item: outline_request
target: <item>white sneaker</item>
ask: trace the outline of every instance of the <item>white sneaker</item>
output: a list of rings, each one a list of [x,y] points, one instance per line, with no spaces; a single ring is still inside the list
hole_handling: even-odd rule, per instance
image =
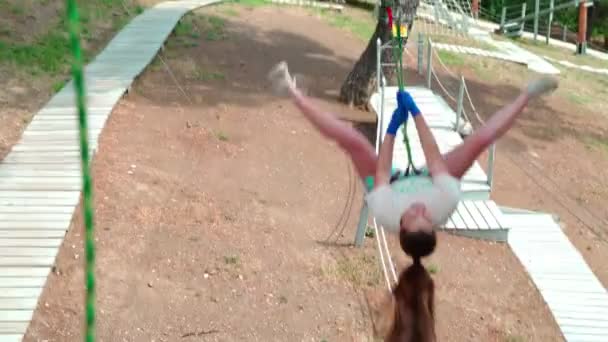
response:
[[[543,76],[530,82],[527,86],[527,92],[531,98],[539,97],[547,94],[552,92],[558,88],[558,81],[555,77],[547,76]]]

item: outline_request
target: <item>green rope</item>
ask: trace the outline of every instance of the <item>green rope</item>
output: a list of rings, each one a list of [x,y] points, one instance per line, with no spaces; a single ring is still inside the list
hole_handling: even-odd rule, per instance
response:
[[[89,161],[88,133],[85,91],[83,69],[82,53],[79,39],[80,35],[79,17],[76,0],[66,0],[69,25],[71,48],[73,56],[73,62],[72,69],[79,123],[81,163],[83,188],[83,206],[85,229],[85,253],[86,315],[86,325],[85,342],[95,342],[95,252],[93,207],[92,190]]]
[[[396,39],[399,46],[393,48],[394,55],[397,72],[397,79],[400,92],[404,90],[404,80],[402,58],[403,60],[403,47],[401,33],[401,15],[399,15],[396,26],[397,28],[397,35]],[[405,121],[403,129],[404,138],[404,142],[406,146],[406,151],[408,159],[408,170],[411,166],[412,170],[415,170],[412,158],[412,155],[410,143],[407,132],[407,125],[408,121]]]

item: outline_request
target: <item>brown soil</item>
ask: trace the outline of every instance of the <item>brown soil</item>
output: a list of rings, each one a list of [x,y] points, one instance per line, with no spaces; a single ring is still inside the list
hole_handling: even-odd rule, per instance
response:
[[[94,167],[98,253],[97,273],[98,331],[100,341],[372,341],[372,313],[386,289],[376,259],[375,241],[368,239],[361,250],[350,247],[363,193],[343,152],[319,135],[287,101],[269,96],[264,80],[267,70],[280,59],[288,60],[293,69],[307,76],[309,87],[322,105],[365,130],[373,131],[374,116],[335,104],[337,88],[366,44],[300,9],[270,7],[249,9],[222,6],[199,11],[229,16],[220,40],[198,39],[197,46],[173,38],[164,58],[188,95],[182,94],[159,62],[154,63],[114,111],[105,128]],[[563,338],[535,288],[507,246],[440,234],[439,248],[427,263],[436,268],[438,327],[440,341],[555,341]],[[77,213],[24,341],[80,341],[83,318],[82,219]],[[505,193],[506,176],[500,168],[497,177],[499,191]],[[400,268],[407,262],[404,256],[396,252]],[[195,21],[205,31],[206,19]]]

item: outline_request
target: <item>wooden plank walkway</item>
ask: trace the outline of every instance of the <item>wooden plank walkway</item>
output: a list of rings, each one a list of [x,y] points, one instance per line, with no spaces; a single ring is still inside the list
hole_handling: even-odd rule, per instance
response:
[[[550,215],[537,213],[505,213],[505,218],[511,228],[508,237],[508,242],[511,248],[529,274],[548,306],[567,341],[603,342],[608,340],[608,293],[590,269],[581,255]]]
[[[459,134],[454,130],[456,119],[456,114],[440,96],[436,95],[429,89],[422,87],[405,87],[416,101],[437,141],[438,147],[442,153],[448,152],[463,141]],[[465,193],[465,198],[480,199],[489,199],[490,187],[487,182],[487,175],[477,162],[463,175],[462,188]],[[410,121],[407,126],[414,163],[418,168],[426,163],[414,124]],[[384,115],[382,133],[384,135],[388,126],[391,116],[396,107],[396,97],[397,87],[385,87]],[[407,156],[402,129],[397,133],[393,159],[393,166],[404,170],[407,165]],[[380,96],[376,92],[369,100],[376,115],[380,114]]]
[[[79,200],[81,187],[77,118],[72,81],[65,86],[35,116],[16,145],[0,164],[0,342],[21,341],[31,319],[38,300]],[[112,110],[134,80],[153,59],[181,17],[190,10],[217,2],[217,0],[167,1],[147,10],[131,21],[85,69],[86,86],[88,94],[89,122],[89,134],[92,152],[96,151],[98,138]]]
[[[494,201],[488,200],[465,200],[460,202],[456,210],[449,219],[442,229],[447,232],[474,238],[494,241],[507,242],[509,228],[508,223],[505,221],[504,216]]]
[[[474,55],[502,60],[520,64],[526,64],[526,61],[513,55],[509,55],[502,52],[486,50],[473,47],[445,43],[433,42],[433,47],[438,49],[457,53]]]

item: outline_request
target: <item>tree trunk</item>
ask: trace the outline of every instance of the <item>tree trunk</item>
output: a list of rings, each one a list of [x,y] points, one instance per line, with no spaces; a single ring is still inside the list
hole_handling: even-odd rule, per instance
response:
[[[350,105],[367,107],[370,96],[377,87],[377,77],[376,73],[377,61],[377,38],[379,37],[383,44],[387,42],[391,39],[391,32],[386,20],[386,7],[389,6],[388,2],[383,0],[379,10],[378,21],[374,33],[370,39],[367,46],[342,85],[340,92],[339,100]],[[410,34],[419,0],[405,0],[404,12],[407,18],[408,34]],[[383,63],[394,63],[391,49],[384,49],[381,58]],[[393,81],[395,73],[395,68],[383,68],[383,73],[387,81]],[[404,46],[408,40],[404,39]]]

